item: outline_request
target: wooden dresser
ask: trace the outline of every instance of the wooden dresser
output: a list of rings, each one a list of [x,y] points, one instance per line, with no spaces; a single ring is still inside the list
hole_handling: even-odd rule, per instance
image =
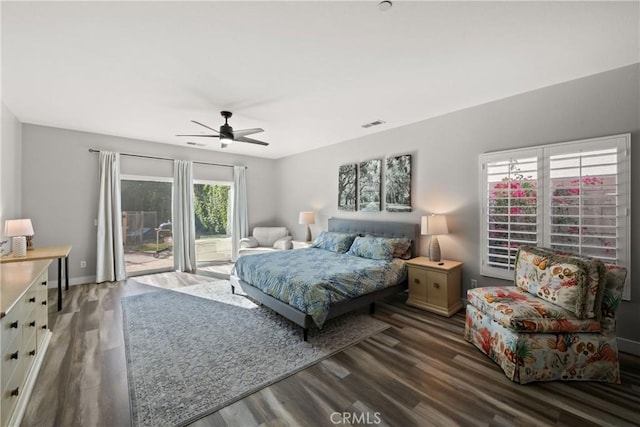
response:
[[[1,427],[20,425],[24,413],[47,347],[52,335],[48,327],[47,290],[48,270],[51,260],[42,260],[5,264],[0,267],[0,318],[1,330],[0,344],[2,357],[0,371],[1,380],[0,387],[1,391],[0,422]]]

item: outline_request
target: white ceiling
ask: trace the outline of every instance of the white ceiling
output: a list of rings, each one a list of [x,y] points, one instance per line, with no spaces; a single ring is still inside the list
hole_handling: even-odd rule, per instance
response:
[[[268,158],[277,158],[362,136],[520,93],[639,62],[639,2],[413,2],[397,0],[390,11],[379,12],[376,0],[349,2],[39,2],[2,2],[2,100],[22,122],[184,145],[188,140],[208,143],[206,149],[220,150],[218,139],[175,137],[177,133],[199,133],[202,129],[189,121],[196,120],[217,128],[222,124],[221,109],[235,113],[229,123],[236,129],[263,127],[265,132],[251,136],[271,143],[269,147],[235,143],[225,151]],[[361,125],[381,118],[387,124],[364,130]]]

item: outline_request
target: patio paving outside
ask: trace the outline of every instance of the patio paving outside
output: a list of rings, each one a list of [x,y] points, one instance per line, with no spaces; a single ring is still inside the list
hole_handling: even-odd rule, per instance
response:
[[[159,252],[155,258],[155,251],[141,251],[129,250],[125,251],[125,262],[127,275],[130,276],[165,270],[173,270],[173,253],[171,249]],[[207,270],[209,266],[227,265],[231,264],[231,237],[203,237],[196,240],[196,259],[198,267]]]

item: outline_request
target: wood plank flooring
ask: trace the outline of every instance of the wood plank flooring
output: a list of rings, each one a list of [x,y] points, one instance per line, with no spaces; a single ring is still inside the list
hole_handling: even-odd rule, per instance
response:
[[[523,386],[510,382],[496,365],[462,338],[464,316],[459,314],[449,319],[408,307],[404,303],[405,297],[399,295],[378,304],[376,317],[392,325],[389,329],[194,423],[194,427],[221,426],[317,426],[352,425],[423,426],[476,425],[480,426],[527,425],[640,425],[640,357],[621,353],[622,385],[591,383],[536,383]],[[73,286],[64,296],[62,312],[49,311],[53,337],[23,421],[23,426],[94,426],[127,427],[131,425],[122,324],[120,297],[159,290],[155,287],[129,280],[125,282]],[[53,291],[50,307],[54,307],[55,295]]]

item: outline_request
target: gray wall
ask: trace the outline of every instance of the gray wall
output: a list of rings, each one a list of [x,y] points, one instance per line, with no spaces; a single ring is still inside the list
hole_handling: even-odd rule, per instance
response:
[[[443,257],[463,261],[463,289],[468,289],[472,278],[477,279],[479,286],[507,283],[501,280],[480,276],[479,229],[480,220],[478,155],[485,152],[631,132],[633,152],[640,137],[640,65],[635,65],[549,87],[331,146],[278,160],[279,220],[293,230],[298,240],[304,237],[304,226],[297,224],[298,211],[315,210],[317,219],[313,230],[315,236],[320,229],[326,229],[328,217],[359,218],[420,223],[420,216],[429,213],[446,213],[451,234],[439,237]],[[412,198],[414,211],[410,213],[381,213],[342,212],[337,210],[337,173],[339,165],[406,153],[413,154]],[[623,302],[619,316],[619,336],[640,343],[640,330],[636,327],[640,318],[640,271],[635,271],[631,288],[632,302]],[[640,242],[640,186],[632,185],[631,242]],[[637,184],[640,171],[640,152],[632,155],[632,182]],[[640,252],[632,248],[631,265],[640,265]],[[427,239],[420,239],[421,254],[427,255]]]
[[[89,148],[126,153],[132,153],[179,159],[204,161],[247,166],[247,186],[250,226],[275,224],[276,213],[275,160],[228,154],[170,145],[56,128],[25,124],[22,130],[22,155],[23,159],[22,192],[22,214],[32,219],[35,233],[33,245],[42,246],[69,244],[73,246],[70,258],[70,273],[71,283],[86,283],[95,280],[96,244],[96,228],[93,222],[97,215],[98,175],[98,155],[87,152]],[[172,162],[121,156],[121,174],[172,177]],[[233,181],[232,168],[194,165],[194,178],[227,181]],[[55,278],[58,270],[51,268],[50,277]],[[79,268],[82,260],[88,262],[85,269]]]
[[[4,235],[4,228],[5,220],[22,218],[21,213],[21,203],[22,187],[21,172],[22,168],[21,155],[21,124],[12,112],[2,102],[1,111],[1,125],[2,125],[0,145],[0,241],[7,240]],[[11,250],[11,243],[9,238],[8,244],[2,245],[2,250],[7,252]]]

